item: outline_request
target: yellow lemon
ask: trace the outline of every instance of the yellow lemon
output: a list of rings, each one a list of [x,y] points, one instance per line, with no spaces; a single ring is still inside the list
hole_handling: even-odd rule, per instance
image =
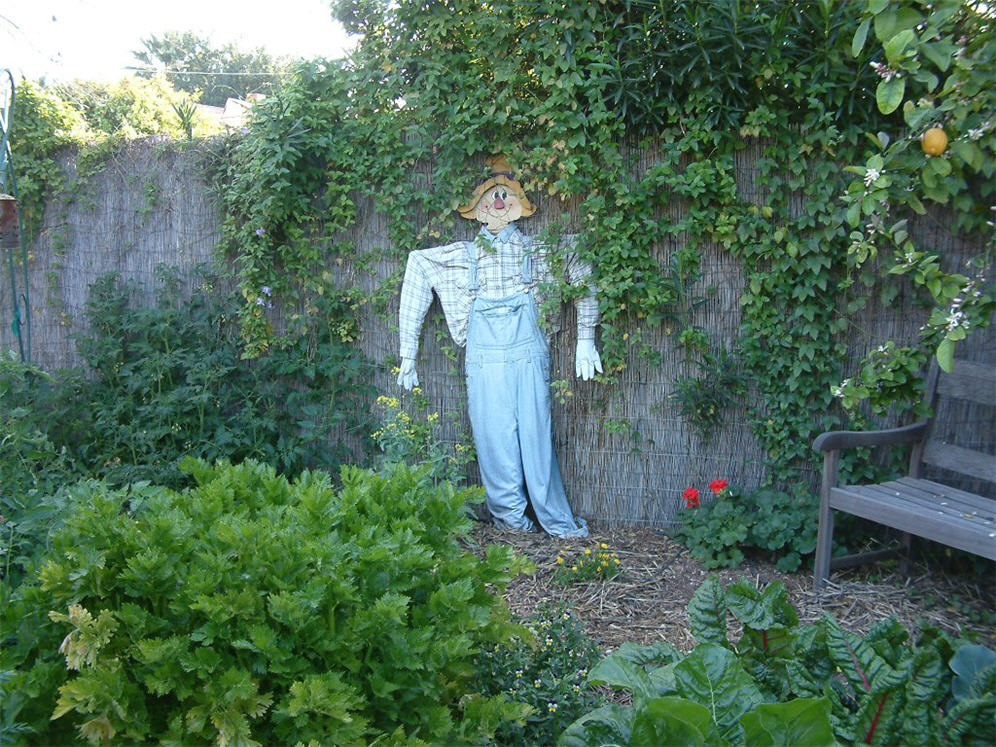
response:
[[[922,150],[929,155],[934,156],[939,156],[946,150],[948,142],[948,138],[942,127],[932,127],[925,131],[921,138]]]

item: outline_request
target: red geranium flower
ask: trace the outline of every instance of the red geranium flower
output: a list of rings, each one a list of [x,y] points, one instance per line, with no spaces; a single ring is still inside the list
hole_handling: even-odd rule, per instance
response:
[[[699,494],[698,490],[690,487],[684,490],[682,496],[686,501],[686,505],[689,509],[700,505]]]
[[[727,480],[717,479],[710,482],[709,487],[714,494],[718,495],[729,486]]]

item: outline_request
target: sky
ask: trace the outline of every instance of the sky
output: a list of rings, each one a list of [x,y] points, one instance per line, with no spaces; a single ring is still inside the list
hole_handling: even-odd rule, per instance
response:
[[[231,42],[245,51],[262,47],[273,56],[341,58],[350,41],[341,26],[331,18],[328,0],[238,0],[76,0],[17,0],[0,4],[0,67],[13,71],[15,78],[42,79],[52,82],[77,79],[113,82],[128,74],[127,67],[138,64],[131,52],[142,48],[141,39],[171,31],[189,31],[210,38],[220,46]]]

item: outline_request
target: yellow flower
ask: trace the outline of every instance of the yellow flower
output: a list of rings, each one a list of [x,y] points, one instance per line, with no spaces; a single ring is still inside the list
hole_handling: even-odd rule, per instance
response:
[[[565,559],[561,556],[557,556],[556,560],[555,562],[559,565],[564,563]]]
[[[587,548],[584,550],[584,554],[587,555],[591,555],[592,552],[591,549]]]
[[[609,549],[609,545],[605,543],[602,543],[599,545],[601,549]]]

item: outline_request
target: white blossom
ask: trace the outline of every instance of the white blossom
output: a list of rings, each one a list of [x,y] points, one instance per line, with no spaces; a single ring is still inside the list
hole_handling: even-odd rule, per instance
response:
[[[881,176],[882,172],[877,169],[869,167],[866,171],[864,178],[864,182],[866,186],[870,186]]]
[[[947,329],[950,331],[958,328],[959,327],[968,327],[969,323],[967,317],[964,312],[952,310],[947,319]]]

